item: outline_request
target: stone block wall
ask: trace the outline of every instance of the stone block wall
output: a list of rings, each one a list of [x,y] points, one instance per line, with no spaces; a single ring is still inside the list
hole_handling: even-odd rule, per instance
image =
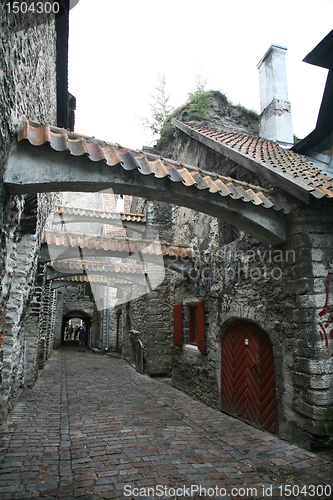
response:
[[[64,295],[65,287],[61,287],[57,290],[56,297],[56,306],[55,304],[56,313],[54,322],[53,349],[58,349],[61,347],[62,341],[63,315],[64,311]]]
[[[4,326],[3,347],[3,356],[1,394],[1,411],[4,418],[13,405],[20,382],[23,351],[23,344],[26,340],[27,357],[26,364],[31,363],[28,369],[28,379],[31,383],[36,379],[38,368],[42,367],[48,354],[46,340],[48,336],[42,321],[43,317],[42,310],[46,300],[44,295],[45,289],[45,281],[37,284],[36,294],[39,299],[39,316],[33,322],[29,316],[29,301],[36,271],[39,246],[40,241],[35,234],[23,236],[21,240],[17,242],[7,261],[7,269],[9,269],[8,263],[14,261],[11,271],[11,284],[6,303],[6,321]]]
[[[333,376],[333,349],[331,308],[333,300],[331,283],[333,278],[332,270],[333,254],[332,248],[333,208],[324,201],[319,208],[312,206],[295,214],[294,223],[289,229],[290,245],[295,249],[297,262],[293,273],[296,295],[295,306],[289,310],[290,333],[284,344],[284,350],[290,366],[293,393],[285,396],[287,405],[293,413],[293,435],[298,441],[307,443],[311,446],[326,445],[333,442],[332,428],[333,390],[332,386]]]
[[[144,372],[152,376],[171,376],[172,319],[171,299],[172,293],[170,282],[173,272],[161,266],[153,266],[154,282],[161,282],[148,293],[141,296],[142,290],[134,288],[139,297],[122,305],[122,326],[123,340],[122,357],[131,364],[135,365],[135,341],[141,341],[143,348],[143,366]],[[145,214],[146,222],[146,231],[143,238],[162,241],[172,241],[172,206],[157,202],[153,203],[136,197],[133,201],[131,211]],[[149,274],[149,262],[146,266]]]
[[[40,266],[36,273],[35,282],[29,298],[29,303],[22,327],[25,341],[25,358],[24,369],[22,375],[24,378],[24,383],[29,386],[33,385],[38,375],[38,371],[43,368],[52,351],[53,345],[53,337],[56,312],[55,308],[56,304],[56,293],[51,287],[51,283],[46,281],[46,266]]]
[[[171,304],[172,298],[171,280],[174,273],[165,268],[165,278],[162,284],[152,292],[148,294],[147,301],[147,350],[149,354],[147,357],[147,372],[152,376],[170,376],[172,363],[171,350],[173,334],[172,321],[172,308]]]
[[[151,292],[127,304],[123,305],[122,317],[127,317],[127,323],[130,328],[125,326],[123,330],[123,348],[122,355],[125,360],[135,366],[135,342],[139,340],[142,344],[143,348],[143,364],[144,372],[152,376],[171,376],[171,363],[172,359],[171,355],[172,339],[173,332],[172,327],[172,309],[170,299],[171,295],[170,280],[170,271],[166,270],[166,275],[163,283]]]
[[[122,356],[127,362],[133,366],[135,366],[135,341],[140,340],[143,345],[143,361],[144,371],[146,371],[147,355],[147,295],[140,297],[133,301],[123,304],[122,309],[123,333],[123,343]]]
[[[1,289],[0,305],[2,312],[0,355],[0,421],[4,420],[13,405],[20,383],[25,349],[27,344],[25,340],[24,325],[31,288],[33,286],[42,229],[45,219],[53,205],[53,196],[44,195],[36,198],[36,225],[31,227],[31,220],[27,220],[25,212],[28,201],[26,196],[9,196],[1,181],[0,196],[0,220],[1,242],[0,253]],[[2,9],[0,21],[0,86],[1,102],[0,125],[0,180],[2,180],[11,144],[15,137],[15,127],[19,119],[23,115],[30,119],[56,125],[57,106],[56,87],[56,36],[54,16],[45,16],[37,26],[34,20],[34,14],[7,18],[6,9]]]

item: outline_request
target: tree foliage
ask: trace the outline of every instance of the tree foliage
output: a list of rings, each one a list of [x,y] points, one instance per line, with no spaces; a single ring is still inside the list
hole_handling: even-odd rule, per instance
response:
[[[170,104],[170,95],[167,90],[167,87],[165,75],[161,74],[163,75],[158,75],[158,83],[154,86],[156,93],[151,95],[153,102],[150,106],[151,112],[151,119],[147,118],[141,118],[143,129],[149,131],[154,136],[160,136],[161,132],[163,128],[163,125],[170,114],[173,108]]]
[[[213,94],[213,91],[206,91],[205,88],[208,80],[202,78],[198,73],[196,76],[196,91],[192,93],[189,93],[188,98],[187,104],[190,110],[197,113],[199,118],[204,119],[207,115],[209,107],[210,100]]]

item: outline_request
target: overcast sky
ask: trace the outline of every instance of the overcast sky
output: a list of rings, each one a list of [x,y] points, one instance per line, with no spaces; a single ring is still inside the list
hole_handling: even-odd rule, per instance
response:
[[[196,90],[196,75],[207,82],[206,88],[223,91],[231,102],[260,112],[258,63],[272,43],[288,47],[286,57],[289,98],[291,104],[294,133],[301,139],[312,131],[315,125],[328,70],[306,64],[301,60],[332,30],[333,0],[207,0],[203,1],[187,0],[80,0],[70,13],[69,58],[69,91],[77,97],[76,132],[139,149],[152,141],[142,129],[139,117],[148,117],[159,74],[165,75],[172,107],[177,107],[185,102],[189,93]]]

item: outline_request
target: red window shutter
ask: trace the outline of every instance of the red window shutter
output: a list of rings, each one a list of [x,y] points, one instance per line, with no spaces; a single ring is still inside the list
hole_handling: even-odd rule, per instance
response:
[[[183,303],[175,303],[174,306],[174,330],[173,343],[176,345],[181,346],[182,344],[183,321],[182,311],[183,307]]]
[[[198,305],[198,346],[199,350],[203,352],[205,347],[205,315],[204,300],[199,300]]]

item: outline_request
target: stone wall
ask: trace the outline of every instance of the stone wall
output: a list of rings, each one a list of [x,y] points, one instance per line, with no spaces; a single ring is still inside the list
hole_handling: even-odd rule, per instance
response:
[[[35,282],[42,227],[38,223],[34,234],[25,234],[21,237],[18,225],[16,235],[9,236],[7,250],[11,250],[6,254],[3,289],[4,309],[6,313],[5,323],[3,325],[3,335],[1,375],[1,395],[2,415],[5,419],[7,410],[11,408],[16,396],[17,390],[22,381],[20,381],[24,352],[23,345],[26,345],[28,356],[25,364],[31,363],[27,370],[29,374],[28,379],[33,382],[37,375],[38,369],[42,367],[49,354],[52,342],[49,338],[51,334],[50,324],[45,325],[42,321],[49,312],[48,303],[52,303],[53,299],[49,289],[46,285],[45,280],[41,283]],[[29,317],[29,303],[34,294],[39,295],[39,314],[35,318]],[[52,314],[47,319],[52,325]],[[52,205],[52,198],[50,198],[49,209]]]
[[[143,348],[143,371],[151,376],[170,376],[172,358],[171,354],[172,340],[172,310],[170,298],[172,294],[171,290],[172,272],[166,269],[165,273],[165,278],[161,284],[151,292],[127,304],[123,305],[122,317],[127,318],[127,324],[129,328],[125,326],[123,330],[123,346],[122,355],[125,360],[134,366],[135,364],[135,341],[141,341]]]
[[[46,265],[38,267],[35,276],[35,283],[31,290],[26,314],[23,323],[23,334],[25,342],[25,357],[24,368],[22,371],[22,379],[21,384],[23,383],[29,386],[33,386],[38,374],[38,370],[42,369],[50,355],[53,347],[53,337],[56,312],[56,293],[51,287],[51,283],[46,281]]]
[[[143,348],[143,368],[146,373],[147,367],[147,340],[148,342],[147,333],[147,296],[145,295],[135,300],[128,303],[126,303],[122,306],[123,334],[123,343],[122,356],[127,362],[133,366],[135,366],[135,344],[138,340],[142,342]]]
[[[123,340],[122,357],[127,360],[130,364],[135,365],[135,341],[141,341],[143,348],[143,371],[152,376],[171,376],[172,319],[172,314],[170,298],[172,294],[171,289],[172,278],[175,273],[161,266],[161,268],[154,266],[154,279],[162,281],[150,292],[122,305],[122,326]],[[172,216],[172,206],[157,202],[150,202],[140,198],[134,198],[132,204],[131,212],[144,213],[146,220],[146,229],[144,239],[164,241],[173,241],[172,234],[173,229]],[[149,274],[149,262],[147,268]],[[136,291],[140,294],[140,288]]]
[[[1,299],[2,316],[0,354],[0,422],[4,419],[13,405],[20,383],[26,348],[24,323],[26,316],[28,303],[37,265],[37,260],[43,223],[53,206],[54,199],[52,195],[36,196],[35,215],[31,214],[31,200],[24,196],[8,196],[1,181],[0,198],[1,244],[0,266],[1,276]],[[56,36],[54,16],[47,16],[36,26],[33,15],[15,16],[8,20],[5,8],[3,8],[0,21],[0,86],[1,102],[0,125],[0,175],[2,179],[11,144],[15,137],[15,127],[20,116],[24,115],[31,119],[56,125],[57,104],[56,99]]]

